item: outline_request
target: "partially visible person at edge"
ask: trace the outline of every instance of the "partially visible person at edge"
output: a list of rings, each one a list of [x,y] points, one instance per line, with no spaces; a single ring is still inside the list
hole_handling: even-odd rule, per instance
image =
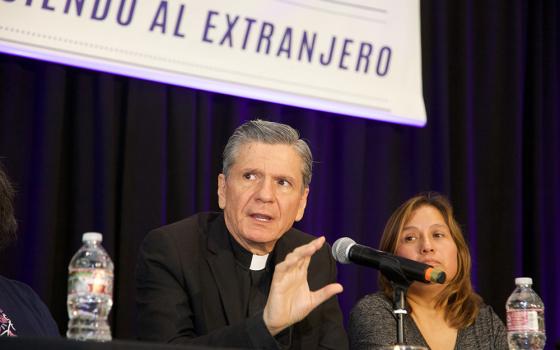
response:
[[[404,339],[406,344],[423,346],[433,350],[462,349],[508,349],[505,326],[490,306],[484,304],[482,298],[473,291],[470,277],[471,261],[469,250],[459,226],[455,219],[451,205],[445,197],[434,192],[417,195],[405,202],[390,216],[383,233],[379,249],[403,257],[428,264],[446,271],[447,279],[446,284],[427,284],[414,281],[408,290],[406,298],[408,313],[404,320]],[[390,282],[384,276],[380,276],[380,292],[366,296],[358,302],[351,312],[349,326],[350,345],[352,349],[370,349],[375,346],[392,345],[396,344],[396,318],[393,313],[393,289]]]
[[[136,277],[139,339],[144,340],[229,347],[271,349],[348,349],[348,343],[336,294],[342,292],[342,286],[336,282],[336,266],[324,237],[317,238],[291,227],[304,215],[311,180],[312,156],[307,143],[299,138],[299,133],[288,125],[254,119],[238,127],[228,141],[223,154],[223,173],[217,177],[218,202],[223,213],[200,213],[175,223],[151,231],[146,237],[140,251]]]
[[[6,336],[10,337],[21,336],[59,336],[59,330],[48,309],[35,292],[26,284],[0,276],[0,336]],[[14,190],[8,178],[0,164],[0,249],[5,249],[8,244],[16,238],[17,223],[14,215],[13,206]]]

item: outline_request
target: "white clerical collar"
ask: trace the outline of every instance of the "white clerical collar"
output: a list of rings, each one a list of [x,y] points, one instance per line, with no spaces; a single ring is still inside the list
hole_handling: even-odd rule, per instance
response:
[[[252,257],[250,266],[250,270],[256,271],[263,270],[266,266],[267,261],[269,254],[263,255],[257,255],[253,254]]]

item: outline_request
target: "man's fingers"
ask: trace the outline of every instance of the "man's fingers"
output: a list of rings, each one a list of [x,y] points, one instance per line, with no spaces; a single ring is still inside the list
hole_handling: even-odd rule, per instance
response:
[[[332,283],[312,293],[312,309],[313,309],[333,296],[342,292],[343,288],[341,284],[337,283]]]
[[[340,293],[343,289],[341,285],[337,283],[330,284],[314,292],[310,291],[307,279],[308,268],[312,256],[322,247],[325,242],[325,237],[320,237],[310,242],[295,249],[287,255],[284,261],[277,265],[273,277],[271,288],[263,316],[265,324],[272,335],[276,334],[290,325],[301,320],[319,305],[336,294]]]
[[[317,251],[321,248],[325,241],[325,237],[320,237],[304,245],[298,247],[288,254],[283,262],[277,265],[277,269],[284,270],[291,268],[297,265],[301,265],[299,267],[303,264],[305,269],[309,265],[310,257]]]
[[[311,256],[317,251],[321,248],[325,241],[325,237],[320,237],[304,245],[298,247],[288,255],[294,255],[297,258]]]
[[[315,246],[316,250],[319,250],[321,248],[325,241],[326,240],[324,236],[322,236],[320,237],[315,239],[309,243]]]

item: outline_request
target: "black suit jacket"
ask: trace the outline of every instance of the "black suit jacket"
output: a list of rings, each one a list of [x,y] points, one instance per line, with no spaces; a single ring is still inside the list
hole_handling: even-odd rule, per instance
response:
[[[280,344],[269,333],[264,323],[262,314],[247,318],[242,314],[238,305],[242,301],[236,279],[235,261],[222,213],[201,213],[170,225],[153,230],[146,236],[140,251],[136,274],[139,338],[144,340],[202,344],[228,347],[277,349]],[[304,319],[282,333],[283,343],[287,338],[290,349],[348,349],[347,340],[337,299],[333,297],[315,309]],[[336,280],[336,266],[326,244],[311,259],[308,274],[308,280],[311,290],[316,290]],[[314,237],[292,228],[276,243],[275,252],[278,261],[283,261],[285,256],[296,247],[311,241]]]

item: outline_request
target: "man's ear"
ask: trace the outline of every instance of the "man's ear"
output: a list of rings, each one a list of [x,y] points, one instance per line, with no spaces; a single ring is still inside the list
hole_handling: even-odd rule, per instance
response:
[[[224,174],[219,174],[218,179],[218,188],[217,192],[218,196],[218,202],[219,206],[222,210],[225,209],[226,203],[226,179]]]
[[[298,211],[295,220],[296,222],[301,220],[303,217],[306,206],[309,191],[309,187],[306,187],[302,196],[300,199]]]

